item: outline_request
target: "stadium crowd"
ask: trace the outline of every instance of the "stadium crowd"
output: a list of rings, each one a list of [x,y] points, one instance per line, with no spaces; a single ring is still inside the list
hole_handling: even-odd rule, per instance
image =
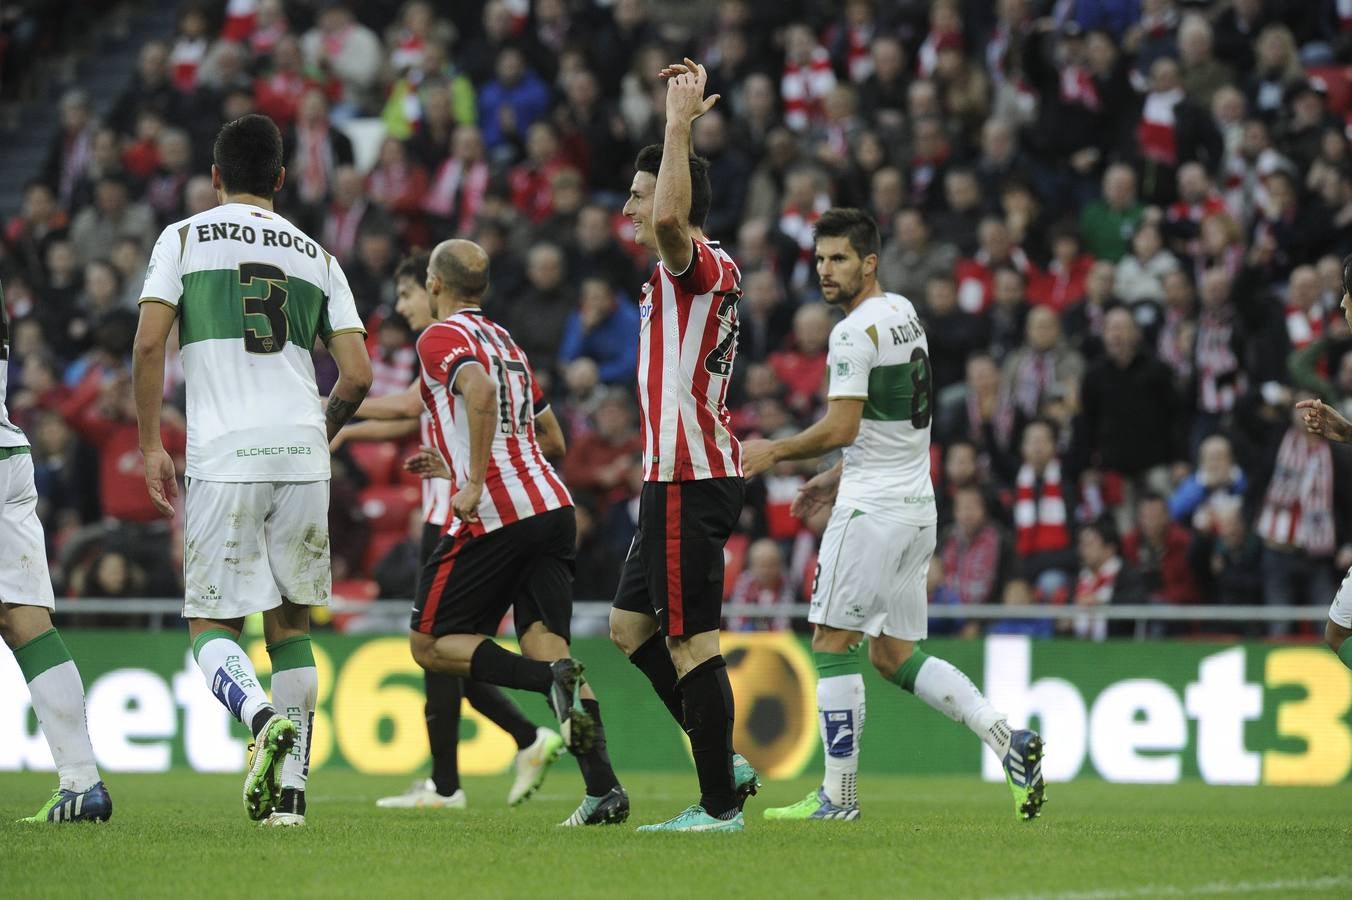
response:
[[[162,227],[216,203],[208,173],[212,138],[222,122],[254,110],[272,116],[286,135],[287,185],[277,207],[342,261],[368,328],[376,395],[401,391],[415,375],[414,334],[394,310],[394,268],[407,252],[457,234],[480,242],[493,259],[489,309],[525,347],[570,437],[563,473],[579,504],[578,599],[608,599],[633,532],[641,477],[634,382],[638,290],[651,266],[620,213],[637,148],[662,138],[662,63],[689,54],[706,65],[721,103],[695,125],[695,150],[709,159],[715,196],[705,231],[729,246],[743,273],[739,350],[729,405],[739,434],[772,436],[814,421],[824,404],[826,341],[835,317],[814,286],[812,222],[833,204],[869,209],[884,233],[880,283],[914,301],[926,324],[933,363],[933,463],[941,533],[931,570],[932,603],[1060,604],[1045,620],[933,621],[933,632],[1105,636],[1107,625],[1068,610],[1107,602],[1328,604],[1340,570],[1352,565],[1352,456],[1304,433],[1291,411],[1297,398],[1317,395],[1352,416],[1352,336],[1342,316],[1343,257],[1352,251],[1351,2],[1239,0],[892,0],[496,1],[232,0],[182,6],[174,39],[144,45],[135,78],[102,116],[77,89],[60,100],[61,133],[4,232],[0,273],[14,326],[9,410],[30,435],[57,589],[75,597],[180,595],[180,532],[154,513],[143,484],[127,361],[148,250]],[[410,597],[420,523],[416,482],[399,470],[405,448],[348,443],[335,454],[331,532],[339,593]],[[817,465],[793,463],[751,484],[741,532],[729,546],[728,597],[776,607],[807,600],[824,518],[794,519],[789,502]],[[164,432],[170,452],[183,453],[182,383],[169,365]],[[731,628],[791,628],[782,617],[728,620]],[[337,374],[320,345],[315,348],[322,391]]]

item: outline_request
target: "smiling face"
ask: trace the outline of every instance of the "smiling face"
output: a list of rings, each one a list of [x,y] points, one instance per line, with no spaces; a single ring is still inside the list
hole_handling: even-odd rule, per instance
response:
[[[636,172],[632,181],[628,199],[624,205],[622,212],[634,225],[634,239],[637,244],[649,249],[656,249],[656,242],[652,222],[656,180],[656,176],[646,172]]]
[[[402,277],[397,282],[396,309],[415,331],[421,331],[435,321],[426,287],[414,278]]]
[[[845,236],[819,238],[816,243],[816,268],[824,301],[833,305],[849,303],[863,291],[864,283],[876,271],[877,257],[872,254],[862,260]]]

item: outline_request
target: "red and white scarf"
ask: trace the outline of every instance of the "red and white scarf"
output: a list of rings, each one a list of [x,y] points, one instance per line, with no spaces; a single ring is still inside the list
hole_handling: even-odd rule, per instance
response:
[[[1038,478],[1031,465],[1024,464],[1017,474],[1014,513],[1017,550],[1021,556],[1065,549],[1071,545],[1066,504],[1061,489],[1061,471],[1059,462],[1053,460],[1046,467],[1042,475],[1040,493],[1036,490]]]
[[[1178,160],[1178,153],[1175,110],[1184,97],[1184,91],[1180,88],[1171,91],[1153,92],[1147,95],[1136,133],[1142,152],[1146,159],[1160,164],[1173,166]]]
[[[1298,549],[1313,557],[1330,557],[1335,549],[1335,533],[1332,508],[1333,500],[1333,460],[1327,441],[1310,439],[1301,428],[1292,427],[1287,430],[1279,447],[1275,466],[1256,527],[1256,533],[1270,544]]]
[[[815,244],[813,236],[813,225],[830,206],[828,197],[820,195],[815,198],[813,208],[803,209],[795,204],[786,205],[779,218],[779,230],[794,241],[799,251],[791,277],[792,283],[797,286],[806,285],[811,270]]]
[[[438,170],[423,205],[425,211],[442,218],[453,220],[456,234],[467,234],[471,229],[489,185],[489,167],[485,161],[477,161],[467,168],[462,160],[453,157],[444,161]]]
[[[794,61],[786,62],[781,81],[781,94],[784,104],[784,122],[792,130],[798,132],[806,131],[811,125],[821,120],[824,114],[823,104],[825,96],[835,87],[836,81],[828,53],[825,48],[818,46],[813,50],[808,64],[804,66]]]
[[[957,529],[945,542],[941,554],[944,570],[948,575],[947,582],[958,595],[962,604],[978,604],[992,602],[998,574],[999,552],[999,533],[993,525],[985,525],[970,539],[963,538]]]
[[[228,41],[239,42],[245,41],[254,31],[257,19],[258,4],[257,0],[229,0],[226,7],[225,18],[221,34],[221,38]]]
[[[1292,350],[1300,350],[1321,337],[1327,320],[1322,307],[1318,302],[1306,311],[1288,303],[1285,307],[1285,316],[1286,326]]]
[[[1031,351],[1020,355],[1015,363],[1010,386],[1002,392],[997,421],[997,433],[1001,442],[1009,445],[1016,422],[1020,417],[1027,419],[1037,416],[1043,398],[1050,394],[1057,383],[1056,372],[1056,356],[1050,351]]]
[[[352,258],[355,250],[359,227],[368,207],[367,201],[363,198],[345,208],[336,204],[332,204],[325,219],[322,232],[323,244],[341,264],[346,265]]]
[[[299,161],[299,194],[302,201],[312,204],[322,202],[328,195],[329,177],[335,163],[327,124],[321,124],[316,126],[306,125],[298,126],[296,154]]]
[[[199,70],[208,50],[208,41],[204,38],[189,39],[181,37],[173,46],[169,59],[172,82],[175,88],[184,93],[190,93],[195,89]]]
[[[1060,79],[1060,98],[1063,103],[1070,105],[1079,105],[1092,112],[1098,112],[1102,105],[1098,89],[1091,72],[1083,66],[1071,65],[1062,69]]]

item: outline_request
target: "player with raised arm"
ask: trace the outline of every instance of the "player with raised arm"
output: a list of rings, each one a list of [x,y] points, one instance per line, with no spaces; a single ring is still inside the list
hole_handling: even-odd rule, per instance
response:
[[[870,661],[884,677],[970,729],[1001,758],[1015,801],[1016,814],[1026,820],[1037,817],[1046,796],[1041,772],[1042,740],[1033,730],[1011,731],[1006,719],[957,668],[916,646],[927,634],[927,571],[936,543],[936,509],[930,471],[931,374],[926,334],[910,301],[879,287],[876,272],[881,239],[873,219],[858,209],[829,209],[814,228],[816,267],[824,300],[846,314],[832,329],[828,352],[828,405],[825,417],[798,435],[772,441],[747,441],[743,446],[743,466],[748,476],[764,472],[781,460],[812,459],[843,448],[842,463],[808,481],[792,507],[799,517],[835,500],[822,541],[808,619],[815,625],[812,646],[818,677],[819,730],[825,751],[826,775],[821,787],[793,806],[765,810],[769,819],[858,819],[857,780],[860,737],[866,714],[859,648],[868,634]]]
[[[271,825],[304,825],[310,735],[319,684],[309,637],[310,607],[327,605],[331,588],[328,522],[330,460],[327,444],[354,412],[371,384],[372,374],[352,293],[339,264],[313,240],[273,211],[273,197],[283,184],[282,141],[274,122],[261,115],[248,115],[222,126],[213,149],[212,181],[222,205],[166,227],[153,249],[140,302],[140,320],[133,351],[133,377],[146,482],[151,499],[164,516],[172,516],[177,489],[173,464],[159,439],[166,339],[177,322],[186,384],[188,433],[184,538],[185,616],[195,657],[214,695],[253,735],[243,793],[248,816]],[[245,616],[261,611],[272,672],[270,700],[239,640]],[[320,402],[311,353],[316,338],[324,340],[340,371],[326,409]]]
[[[1326,643],[1346,667],[1352,669],[1352,629],[1352,568],[1344,578],[1332,602],[1325,628]],[[1308,432],[1339,443],[1352,443],[1352,423],[1331,406],[1318,398],[1298,401],[1296,408],[1303,411],[1304,424]],[[1352,254],[1343,259],[1343,295],[1340,306],[1348,323],[1352,328]]]
[[[381,808],[464,808],[467,800],[459,780],[458,753],[462,695],[478,711],[512,737],[519,748],[513,762],[515,774],[506,802],[514,807],[528,798],[541,786],[549,767],[564,750],[562,738],[553,730],[535,726],[499,687],[428,670],[424,672],[426,722],[432,759],[432,778],[418,779],[405,793],[376,800]],[[364,400],[355,415],[366,420],[345,426],[331,443],[331,450],[352,441],[396,440],[420,432],[422,447],[432,447],[431,418],[422,403],[418,377],[402,393]],[[425,285],[429,255],[422,253],[404,259],[396,269],[396,309],[418,334],[435,322]],[[419,567],[425,565],[450,519],[450,480],[442,478],[425,478],[422,482],[422,503],[425,522],[419,554]],[[563,448],[544,447],[547,457]]]
[[[581,676],[583,666],[569,656],[576,527],[572,498],[545,457],[548,449],[563,453],[564,437],[556,417],[548,407],[526,357],[507,331],[485,316],[480,304],[489,284],[488,257],[484,249],[467,240],[449,240],[433,249],[427,272],[427,288],[440,320],[424,330],[418,341],[421,397],[432,419],[433,449],[422,452],[419,473],[451,478],[453,517],[418,579],[410,633],[412,656],[426,670],[544,694],[560,726],[560,735],[577,758],[587,790],[582,804],[562,825],[616,824],[628,818],[629,800],[611,768],[597,699]],[[510,607],[523,654],[512,653],[491,638]]]
[[[11,650],[29,689],[32,706],[58,771],[59,787],[36,814],[20,821],[31,823],[50,822],[106,821],[112,816],[112,802],[98,772],[86,721],[84,687],[78,670],[51,619],[54,597],[47,560],[44,532],[36,510],[38,502],[30,444],[22,431],[10,421],[5,402],[10,347],[7,309],[0,289],[0,637]]]
[[[666,822],[641,827],[641,831],[740,831],[745,827],[741,807],[759,785],[755,771],[732,750],[734,700],[719,640],[725,544],[741,512],[744,494],[740,446],[732,432],[725,402],[736,349],[740,272],[731,257],[702,231],[712,195],[707,162],[691,152],[691,124],[717,102],[718,95],[704,97],[707,75],[702,67],[688,59],[661,71],[667,86],[665,143],[641,149],[624,213],[634,224],[636,242],[659,255],[659,262],[641,290],[638,380],[645,450],[638,528],[622,572],[610,618],[611,638],[642,673],[689,737],[700,789],[700,800]]]

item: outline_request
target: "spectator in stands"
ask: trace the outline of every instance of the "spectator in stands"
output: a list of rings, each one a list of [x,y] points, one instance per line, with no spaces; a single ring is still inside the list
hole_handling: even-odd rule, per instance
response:
[[[1135,529],[1124,535],[1122,546],[1124,559],[1135,569],[1150,602],[1176,604],[1194,604],[1202,601],[1187,558],[1192,537],[1187,527],[1171,519],[1165,499],[1157,494],[1146,494],[1137,501]],[[1180,628],[1165,628],[1162,633],[1178,633]]]
[[[1208,110],[1188,99],[1182,86],[1179,63],[1168,56],[1156,59],[1149,65],[1150,89],[1144,99],[1135,129],[1135,136],[1141,161],[1141,174],[1151,201],[1163,207],[1174,200],[1177,167],[1185,162],[1200,162],[1211,170],[1219,166],[1223,151],[1221,138]]]
[[[1220,508],[1216,514],[1214,531],[1199,532],[1191,545],[1189,554],[1194,576],[1204,597],[1217,605],[1256,605],[1262,601],[1264,582],[1262,564],[1264,551],[1262,541],[1250,530],[1240,504],[1232,504]],[[1248,629],[1250,636],[1256,636],[1257,629]]]
[[[1334,590],[1334,572],[1352,566],[1352,527],[1347,518],[1352,505],[1352,470],[1342,449],[1305,430],[1302,413],[1291,406],[1288,425],[1275,448],[1266,449],[1270,455],[1262,469],[1271,476],[1252,485],[1253,497],[1260,498],[1254,530],[1264,543],[1262,567],[1264,603],[1277,606],[1313,605],[1327,603]],[[1290,631],[1289,622],[1272,622],[1268,633],[1281,637]],[[1295,396],[1296,401],[1312,396],[1302,392]]]
[[[861,83],[859,89],[860,110],[863,116],[885,130],[894,131],[899,129],[903,118],[909,81],[906,71],[907,54],[903,43],[893,34],[881,33],[875,36],[869,48],[872,63],[871,72]]]
[[[1246,67],[1242,71],[1250,71],[1246,85],[1250,110],[1274,121],[1280,113],[1286,90],[1301,80],[1304,76],[1293,34],[1285,25],[1273,23],[1265,26],[1252,45],[1256,59],[1253,69]]]
[[[154,216],[148,205],[129,199],[129,187],[125,179],[111,175],[100,179],[95,188],[94,204],[77,214],[71,228],[71,241],[79,261],[86,262],[104,253],[121,237],[132,237],[144,246],[149,247],[155,239],[157,230]]]
[[[189,95],[197,88],[199,69],[210,47],[210,39],[208,35],[209,24],[206,12],[202,7],[190,3],[180,11],[177,26],[177,32],[170,55],[169,62],[174,87],[182,94]]]
[[[987,309],[994,300],[996,271],[1002,267],[1009,267],[1018,272],[1031,273],[1031,263],[1022,249],[1012,243],[1008,227],[1000,217],[988,216],[981,221],[978,231],[979,249],[973,257],[959,260],[954,269],[960,306],[967,312],[978,313]]]
[[[554,118],[569,156],[585,181],[600,190],[625,191],[629,185],[622,178],[633,152],[624,120],[619,111],[604,95],[594,73],[586,69],[580,69],[566,77],[563,102],[555,109]]]
[[[945,210],[934,216],[933,232],[939,246],[954,246],[965,255],[971,256],[977,250],[976,235],[982,218],[987,210],[983,209],[983,198],[981,186],[975,173],[968,168],[954,168],[947,171],[944,176]],[[988,199],[999,195],[998,187],[995,192],[986,195],[988,204],[994,202]]]
[[[338,93],[336,81],[326,85],[316,80],[305,71],[299,40],[287,34],[279,40],[271,53],[269,70],[255,80],[253,87],[257,111],[272,118],[283,133],[292,126],[298,115],[301,102],[306,92],[312,89],[320,89],[332,100]]]
[[[341,85],[341,93],[334,110],[336,116],[346,118],[370,108],[384,59],[383,49],[377,34],[356,20],[348,0],[337,0],[323,7],[315,26],[302,37],[301,48],[309,68],[331,73]]]
[[[527,259],[527,285],[517,296],[499,298],[500,308],[493,311],[507,326],[537,372],[548,372],[554,368],[565,325],[574,310],[573,296],[566,285],[566,271],[563,252],[557,245],[540,243],[531,247]]]
[[[417,355],[413,347],[414,336],[407,321],[401,316],[390,316],[381,321],[374,346],[371,351],[372,382],[366,396],[375,398],[404,392],[417,372]]]
[[[1036,638],[1051,638],[1055,632],[1055,622],[1050,619],[1032,619],[1019,617],[992,621],[986,631],[987,635],[1023,635]],[[1016,578],[1007,582],[1001,600],[1002,604],[1011,607],[1027,607],[1039,602],[1031,585],[1024,579]]]
[[[1121,554],[1121,543],[1116,529],[1109,519],[1101,519],[1081,525],[1077,538],[1077,549],[1080,566],[1071,601],[1077,612],[1066,624],[1070,632],[1077,638],[1101,641],[1110,635],[1117,636],[1129,635],[1133,628],[1129,621],[1107,619],[1093,614],[1094,609],[1110,604],[1121,605],[1139,603],[1145,600],[1137,575],[1127,564]]]
[[[1177,199],[1167,208],[1162,226],[1164,236],[1171,249],[1179,256],[1196,257],[1201,251],[1198,242],[1201,224],[1207,217],[1226,214],[1227,210],[1223,197],[1213,187],[1208,171],[1198,162],[1189,162],[1179,166],[1177,174]]]
[[[41,181],[32,181],[25,187],[21,212],[9,220],[5,229],[5,243],[24,273],[33,280],[40,282],[44,279],[44,261],[47,249],[53,241],[64,238],[68,234],[69,218],[57,205],[55,195],[50,186]]]
[[[1118,307],[1107,314],[1104,336],[1105,356],[1087,369],[1082,390],[1081,430],[1077,433],[1078,467],[1085,471],[1084,479],[1095,480],[1101,472],[1115,472],[1126,478],[1126,504],[1129,509],[1135,493],[1149,488],[1163,493],[1170,489],[1168,466],[1187,457],[1185,435],[1187,423],[1183,406],[1174,389],[1172,374],[1168,367],[1143,349],[1140,330],[1128,311]]]
[[[1014,575],[1017,565],[1013,544],[997,525],[989,519],[986,498],[981,490],[974,486],[959,487],[954,494],[954,522],[945,535],[938,550],[947,584],[956,592],[959,602],[965,604],[982,604],[998,602],[1008,580]]]
[[[924,297],[929,279],[940,276],[951,276],[958,257],[958,249],[950,244],[932,241],[929,228],[921,212],[913,208],[905,208],[896,215],[893,236],[883,245],[878,264],[879,280],[884,289],[895,292],[914,300]]]
[[[341,164],[333,170],[331,179],[326,176],[325,183],[331,182],[331,201],[325,206],[320,232],[322,246],[344,265],[353,261],[358,239],[367,220],[375,214],[375,210],[371,205],[360,173],[351,164]]]
[[[1021,559],[1021,572],[1044,598],[1054,598],[1064,588],[1074,568],[1074,555],[1070,532],[1075,521],[1078,498],[1073,480],[1069,479],[1056,452],[1057,437],[1055,427],[1049,420],[1037,419],[1025,426],[1021,438],[1021,461],[1014,479],[1013,513],[1015,545]]]
[[[1096,258],[1116,263],[1126,254],[1131,236],[1144,215],[1144,207],[1138,200],[1136,190],[1136,174],[1129,165],[1115,164],[1108,167],[1103,178],[1102,199],[1091,202],[1085,207],[1080,219],[1081,230],[1086,250]]]
[[[1082,252],[1081,239],[1073,227],[1061,226],[1052,230],[1051,248],[1052,252],[1050,260],[1046,268],[1034,276],[1029,286],[1029,298],[1031,302],[1047,306],[1059,315],[1079,303],[1086,296],[1088,275],[1096,262],[1092,256]]]
[[[1191,14],[1183,18],[1178,31],[1178,44],[1181,73],[1181,84],[1189,100],[1204,108],[1210,108],[1214,95],[1222,88],[1233,83],[1234,77],[1233,70],[1213,55],[1213,34],[1212,27],[1204,16]]]
[[[157,146],[158,164],[146,183],[145,194],[148,204],[155,215],[158,226],[163,227],[184,218],[184,191],[192,175],[192,146],[187,132],[177,128],[167,128],[160,135]]]
[[[924,303],[918,305],[929,343],[933,389],[936,394],[962,381],[966,362],[969,356],[980,351],[989,344],[988,324],[982,317],[962,310],[958,305],[957,288],[950,274],[936,272],[930,276],[924,294]]]
[[[76,188],[85,175],[92,159],[93,142],[97,127],[90,108],[87,95],[82,90],[72,89],[63,96],[60,103],[61,130],[50,146],[43,174],[43,181],[55,191],[59,204],[69,210]]]
[[[288,176],[287,184],[292,185],[296,198],[303,207],[313,211],[320,209],[332,196],[340,167],[353,165],[354,157],[351,141],[339,130],[330,126],[328,99],[322,91],[311,88],[302,97],[295,126],[288,134],[285,149]],[[360,177],[356,185],[360,193]]]
[[[795,601],[795,591],[779,544],[774,540],[763,538],[751,544],[747,551],[746,568],[737,578],[727,603],[761,606],[772,610],[777,607],[786,608],[785,613],[777,616],[759,616],[754,618],[743,616],[729,616],[725,627],[733,631],[787,631],[790,622],[787,610]]]
[[[454,131],[451,155],[441,160],[432,176],[428,192],[422,206],[432,233],[462,235],[471,233],[488,191],[490,178],[490,167],[481,133],[474,125],[460,125]]]
[[[1201,443],[1197,468],[1180,483],[1169,500],[1169,513],[1174,520],[1188,525],[1197,532],[1215,534],[1219,528],[1218,513],[1242,503],[1247,486],[1245,474],[1235,462],[1229,438],[1218,434],[1207,438]]]
[[[519,48],[508,45],[499,52],[495,69],[495,78],[482,86],[478,96],[480,126],[485,145],[496,160],[501,161],[509,158],[531,125],[546,115],[549,108],[549,89],[536,73],[528,67],[525,56]]]
[[[1084,375],[1085,365],[1083,357],[1063,340],[1058,319],[1049,308],[1038,306],[1027,314],[1023,345],[1005,357],[1002,369],[998,427],[1001,443],[1011,445],[1014,435],[1022,433],[1025,424],[1042,414],[1045,407],[1056,399],[1076,394]]]
[[[190,178],[184,189],[184,217],[189,217],[217,206],[219,202],[218,197],[208,176],[201,175]]]
[[[590,415],[593,426],[584,433],[575,437],[563,467],[564,478],[572,489],[589,495],[593,498],[598,516],[604,517],[610,504],[627,499],[629,494],[630,470],[644,447],[644,439],[637,429],[636,412],[632,398],[621,388],[602,389]]]
[[[1030,308],[1027,302],[1025,277],[1013,266],[1003,265],[995,268],[993,283],[993,304],[986,310],[985,317],[989,325],[990,351],[997,361],[1003,364],[1007,357],[1021,345],[1025,333],[1027,316]]]
[[[596,362],[601,382],[608,385],[626,386],[634,382],[638,350],[639,316],[637,304],[617,293],[610,283],[599,277],[589,277],[582,282],[577,310],[570,314],[564,326],[558,353],[559,364],[565,365],[584,355]]]
[[[174,121],[181,108],[181,95],[171,82],[169,67],[169,48],[163,41],[151,40],[142,45],[138,58],[137,71],[132,81],[119,97],[106,120],[121,135],[131,135],[141,111],[155,111],[163,121]]]
[[[631,292],[643,281],[632,259],[620,246],[611,229],[611,214],[603,205],[589,204],[580,208],[567,250],[571,275],[579,281],[592,277],[601,278],[620,291]]]
[[[1165,247],[1159,224],[1146,220],[1138,224],[1131,242],[1131,252],[1117,263],[1114,284],[1114,296],[1131,305],[1149,303],[1158,309],[1164,297],[1163,279],[1167,274],[1180,268],[1179,260]],[[1151,321],[1158,317],[1158,311],[1151,313]]]
[[[428,174],[422,165],[409,159],[407,146],[395,138],[387,137],[382,144],[377,164],[366,177],[365,190],[371,201],[392,215],[394,226],[406,245],[418,246],[430,244],[430,238],[422,220],[422,204],[428,189]]]
[[[507,172],[512,204],[532,223],[541,223],[553,213],[553,200],[550,180],[554,174],[571,165],[562,152],[555,127],[545,120],[531,125],[527,133],[525,158]]]
[[[693,135],[696,152],[708,159],[711,183],[719,185],[719,190],[714,193],[704,230],[713,239],[726,241],[733,238],[741,221],[747,195],[752,167],[751,162],[742,149],[730,143],[729,127],[723,116],[716,107],[695,121]]]
[[[825,116],[824,104],[827,96],[837,83],[828,52],[819,42],[810,26],[801,22],[792,22],[784,29],[785,59],[780,81],[780,92],[784,107],[784,123],[795,132],[805,133],[812,127],[821,123]]]
[[[826,375],[826,352],[832,324],[829,308],[823,303],[806,303],[794,313],[791,344],[783,350],[771,353],[767,360],[781,383],[787,387],[787,403],[797,415],[806,416],[815,409],[824,388]]]

